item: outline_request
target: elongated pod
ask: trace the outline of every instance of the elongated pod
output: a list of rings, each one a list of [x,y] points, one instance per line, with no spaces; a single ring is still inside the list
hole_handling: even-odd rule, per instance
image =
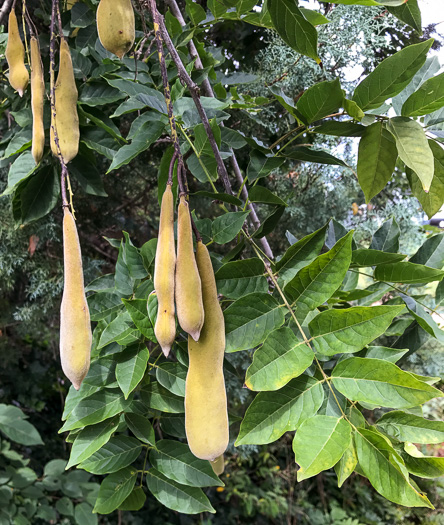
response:
[[[97,26],[99,38],[104,48],[117,56],[121,59],[131,48],[135,39],[135,21],[133,8],[130,0],[100,0],[97,12]]]
[[[193,246],[193,240],[191,222],[188,203],[183,195],[181,196],[178,208],[177,239],[177,254],[175,291],[177,315],[179,323],[183,330],[193,337],[194,340],[198,341],[204,320],[204,314],[201,285],[201,281],[196,263]]]
[[[185,397],[185,425],[188,444],[193,454],[198,458],[213,461],[224,453],[227,447],[229,438],[227,404],[223,368],[223,361],[225,346],[225,330],[223,314],[218,299],[215,279],[210,257],[205,245],[200,240],[197,244],[196,259],[202,285],[202,292],[205,317],[199,340],[195,341],[190,335],[188,339],[189,367],[186,380]]]
[[[92,340],[89,311],[84,289],[84,283],[80,245],[74,218],[68,209],[64,207],[63,232],[64,262],[64,287],[61,308],[60,337],[60,350],[62,369],[74,386],[78,390],[89,369],[90,363],[90,355]]]
[[[39,41],[32,35],[30,44],[31,50],[31,102],[33,119],[32,138],[32,154],[37,165],[39,163],[43,155],[45,139],[43,116],[45,89],[42,63],[40,54]]]
[[[225,466],[224,463],[224,456],[223,454],[217,458],[213,461],[211,461],[211,465],[214,472],[217,476],[220,476],[224,471]]]
[[[174,294],[175,290],[175,271],[176,259],[174,237],[174,199],[171,187],[168,183],[162,198],[161,207],[158,242],[156,252],[154,278],[154,284],[157,295],[158,303],[158,311],[154,332],[165,356],[168,356],[172,345],[174,341],[176,332],[175,319]]]
[[[5,53],[9,68],[9,83],[18,93],[21,98],[29,82],[29,74],[24,62],[25,52],[24,46],[21,39],[18,27],[17,19],[14,8],[12,9],[9,15],[8,28],[8,39]]]
[[[51,126],[50,139],[52,152],[57,157],[58,151],[55,141],[54,125],[56,129],[61,153],[65,163],[69,162],[77,155],[79,146],[79,122],[77,110],[77,106],[78,92],[76,86],[72,62],[68,44],[66,40],[62,38],[60,46],[60,57],[59,70],[55,86],[55,118],[52,110],[51,113]]]

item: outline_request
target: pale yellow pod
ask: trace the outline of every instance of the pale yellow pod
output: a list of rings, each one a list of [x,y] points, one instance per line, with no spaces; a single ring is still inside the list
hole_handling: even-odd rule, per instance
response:
[[[45,90],[43,68],[40,54],[39,41],[32,35],[30,44],[31,52],[31,102],[33,118],[32,139],[32,154],[37,165],[39,163],[43,155],[45,139],[43,117]]]
[[[161,207],[158,242],[156,252],[154,278],[154,286],[157,294],[158,304],[158,309],[154,332],[165,356],[168,356],[176,335],[174,298],[175,284],[175,271],[176,259],[174,237],[174,199],[171,186],[167,185],[162,198]]]
[[[70,211],[64,207],[63,232],[64,264],[64,287],[61,308],[60,333],[60,352],[62,368],[65,374],[72,383],[75,389],[78,390],[90,367],[90,357],[92,337],[89,311],[84,289],[84,283],[80,245],[75,221]]]
[[[78,0],[66,0],[66,10],[71,10],[75,3],[77,3]]]
[[[97,26],[99,38],[104,48],[117,56],[121,59],[131,48],[135,40],[135,20],[133,8],[130,0],[100,0],[97,12]]]
[[[181,196],[178,208],[177,239],[177,252],[175,292],[177,317],[181,328],[197,341],[200,335],[204,320],[204,314],[201,285],[201,281],[196,263],[193,246],[193,242],[192,229],[188,203],[183,195]]]
[[[21,98],[29,82],[29,74],[24,62],[25,52],[24,46],[20,37],[17,19],[14,9],[12,9],[9,15],[8,30],[8,39],[5,53],[9,68],[9,83],[18,93]]]
[[[185,425],[188,444],[193,454],[198,458],[213,461],[224,453],[227,447],[229,438],[227,402],[223,370],[223,362],[225,347],[225,328],[223,314],[218,299],[215,279],[210,257],[205,245],[200,240],[197,244],[196,259],[202,285],[202,292],[205,317],[199,340],[197,342],[189,335],[188,340],[189,367],[186,379],[185,398]]]
[[[217,458],[213,461],[211,461],[211,465],[214,472],[217,476],[220,476],[224,471],[225,464],[224,463],[224,456],[223,454]]]
[[[62,156],[65,163],[70,162],[78,153],[80,135],[77,108],[78,91],[76,86],[71,57],[68,44],[66,40],[62,38],[60,46],[60,57],[59,70],[55,86],[55,106],[56,118],[51,110],[51,124],[50,139],[52,152],[57,157],[58,151],[54,138],[54,124],[56,129]]]

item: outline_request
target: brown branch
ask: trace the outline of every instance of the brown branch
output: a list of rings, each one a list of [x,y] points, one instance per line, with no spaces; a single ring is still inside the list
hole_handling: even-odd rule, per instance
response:
[[[231,155],[230,160],[235,175],[238,182],[242,188],[242,196],[247,203],[248,201],[248,208],[250,211],[249,218],[254,228],[257,229],[260,227],[260,222],[254,204],[248,200],[248,191],[244,183],[244,179],[235,155],[234,150],[230,148]],[[186,25],[185,21],[179,8],[176,0],[166,0],[166,2],[169,6],[173,15],[174,15],[182,26]],[[188,46],[191,57],[195,60],[194,66],[202,71],[203,65],[195,45],[192,39],[190,39]],[[214,98],[215,96],[211,84],[206,77],[202,83],[203,92],[209,97]],[[275,258],[270,246],[266,238],[262,237],[260,240],[265,253],[271,259]],[[223,121],[220,126],[224,126]]]
[[[62,205],[64,207],[69,207],[66,191],[66,181],[68,177],[68,171],[60,149],[60,144],[55,121],[56,117],[55,100],[56,102],[55,83],[55,48],[56,44],[55,19],[60,16],[59,9],[58,0],[52,0],[52,8],[50,30],[50,103],[52,115],[52,124],[51,124],[54,136],[54,140],[57,150],[57,154],[61,167],[61,183]],[[60,38],[64,38],[62,34]]]
[[[222,158],[206,113],[201,102],[199,88],[194,82],[186,70],[176,49],[169,35],[165,25],[163,17],[158,13],[154,0],[149,0],[159,24],[165,44],[178,70],[179,78],[183,84],[187,86],[193,99],[195,105],[207,135],[215,157],[218,169],[218,173],[226,193],[231,195],[233,194],[231,185],[225,165]]]
[[[4,3],[0,10],[0,24],[1,24],[3,19],[9,11],[13,2],[12,0],[4,0]]]
[[[168,180],[167,184],[172,186],[173,182],[173,179],[174,165],[177,159],[177,153],[178,152],[174,151],[172,158],[170,162],[168,176]]]
[[[187,194],[187,187],[183,180],[183,176],[184,172],[183,167],[183,158],[180,148],[180,144],[177,131],[172,102],[167,70],[163,49],[163,41],[160,20],[160,15],[157,9],[155,0],[149,0],[149,7],[153,21],[155,38],[157,48],[162,80],[164,89],[164,97],[167,108],[169,121],[171,130],[171,136],[173,141],[175,152],[175,158],[177,158],[178,164],[178,180],[179,188],[181,193]],[[172,183],[172,170],[169,177],[168,184]]]

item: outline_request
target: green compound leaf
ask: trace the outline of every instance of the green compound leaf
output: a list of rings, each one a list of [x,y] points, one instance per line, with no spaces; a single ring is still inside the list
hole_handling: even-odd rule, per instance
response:
[[[116,379],[126,399],[141,381],[145,373],[149,357],[149,352],[146,346],[142,345],[136,345],[127,349],[119,355],[116,367]]]
[[[344,94],[341,88],[339,79],[337,78],[330,82],[326,81],[320,82],[306,90],[297,102],[296,108],[302,115],[306,124],[310,124],[315,121],[319,120],[335,112],[343,105]]]
[[[265,340],[269,333],[278,328],[284,323],[284,314],[282,306],[270,294],[253,293],[239,299],[232,304],[224,311],[226,339],[226,352],[235,352],[253,348],[261,343]]]
[[[386,264],[399,262],[405,259],[406,255],[402,254],[393,253],[389,253],[377,250],[369,249],[358,249],[353,251],[352,256],[352,262],[351,267],[366,267],[377,266],[381,264]]]
[[[444,397],[439,390],[419,380],[409,373],[402,370],[393,363],[377,359],[352,357],[337,364],[332,373],[332,380],[334,385],[343,395],[349,399],[374,405],[395,408],[408,408],[416,406],[436,397]]]
[[[410,443],[405,443],[404,448],[406,452],[401,454],[407,469],[412,474],[422,478],[431,479],[440,477],[444,475],[444,457],[425,456],[418,450],[414,444]]]
[[[324,415],[317,415],[303,422],[297,431],[293,443],[293,450],[295,454],[296,463],[300,465],[297,475],[298,482],[311,477],[312,477],[323,471],[333,467],[340,459],[349,446],[351,439],[351,427],[349,423],[343,419]]]
[[[388,99],[395,96],[399,93],[408,85],[415,74],[422,66],[425,62],[428,51],[433,43],[433,38],[426,41],[406,47],[392,56],[382,61],[373,72],[368,75],[357,87],[354,92],[353,99],[364,111],[378,108]]]
[[[74,442],[72,447],[69,461],[66,467],[68,469],[73,466],[86,460],[104,445],[108,442],[112,434],[114,433],[118,426],[119,422],[118,418],[111,419],[86,428],[80,431]]]
[[[444,72],[427,80],[407,99],[402,107],[402,115],[408,117],[417,117],[432,113],[444,106]]]
[[[261,391],[277,390],[286,384],[292,379],[300,375],[312,364],[314,357],[313,351],[303,342],[296,337],[290,328],[284,327],[269,334],[269,335],[262,346],[254,354],[252,363],[246,373],[245,385],[252,390]]]
[[[433,282],[442,280],[444,276],[444,271],[439,270],[422,265],[409,262],[400,262],[393,264],[388,264],[377,266],[375,270],[374,276],[376,280],[381,281],[396,282],[408,284],[416,284]]]
[[[397,148],[393,137],[390,132],[386,130],[382,122],[377,122],[367,127],[359,143],[357,170],[358,180],[361,187],[364,193],[367,203],[383,189],[392,177],[398,156]]]
[[[212,469],[211,464],[207,461],[196,458],[192,453],[186,444],[170,440],[162,440],[157,442],[156,449],[151,450],[149,459],[152,466],[157,470],[168,478],[181,484],[193,487],[224,486]]]
[[[119,389],[104,389],[96,392],[80,400],[73,410],[69,414],[64,426],[59,431],[59,433],[79,428],[101,422],[118,414],[124,410],[128,404],[124,399]]]
[[[349,477],[354,471],[357,465],[358,461],[356,450],[353,440],[352,440],[349,446],[345,451],[342,457],[339,461],[334,467],[336,473],[338,478],[338,487],[340,488],[343,484]]]
[[[444,202],[444,149],[433,140],[429,139],[428,143],[433,154],[434,158],[434,174],[428,194],[424,190],[421,181],[414,171],[408,168],[406,171],[410,186],[414,195],[419,201],[428,217],[430,218],[440,210]]]
[[[132,491],[138,474],[136,468],[126,467],[118,471],[107,476],[101,484],[94,508],[94,512],[101,514],[109,514],[119,507]]]
[[[156,378],[160,385],[161,385],[174,394],[181,397],[185,397],[185,383],[187,372],[187,368],[178,362],[165,362],[159,364],[156,370]]]
[[[403,465],[402,459],[380,434],[369,430],[359,429],[355,434],[355,440],[359,464],[363,472],[377,492],[392,502],[409,507],[426,507],[433,508],[433,506],[424,494],[419,493],[406,475]]]
[[[377,425],[380,428],[386,433],[400,441],[405,442],[409,442],[425,444],[438,444],[444,442],[444,422],[440,421],[433,421],[408,413],[400,411],[392,411],[385,414],[378,420]]]
[[[182,397],[177,396],[165,388],[156,381],[152,381],[140,390],[142,401],[149,408],[169,413],[184,413],[184,401]]]
[[[356,307],[345,309],[332,309],[321,313],[309,323],[309,329],[313,339],[313,343],[317,351],[325,355],[333,355],[339,353],[352,353],[358,351],[384,333],[396,316],[403,310],[405,306],[388,306],[384,305],[371,307]]]
[[[303,375],[291,381],[280,390],[271,392],[260,392],[248,408],[241,424],[239,435],[235,444],[236,446],[250,444],[266,444],[278,440],[285,432],[294,430],[305,420],[315,415],[322,404],[324,397],[324,392],[321,381],[307,375]]]
[[[394,217],[389,218],[391,219],[386,220],[378,230],[374,233],[370,247],[370,249],[378,250],[389,253],[394,253],[398,252],[399,248],[399,244],[400,230],[398,225]]]
[[[429,192],[434,173],[434,157],[423,128],[418,122],[405,117],[395,117],[388,120],[387,130],[394,136],[399,157],[407,167],[414,171],[421,181],[424,191]]]
[[[290,246],[280,260],[276,264],[276,269],[279,273],[280,279],[284,281],[285,284],[291,280],[296,275],[299,270],[314,260],[324,245],[326,232],[328,225],[327,223],[325,226],[301,239]]]
[[[186,514],[197,514],[203,512],[207,512],[216,513],[210,502],[201,489],[196,487],[190,487],[180,484],[175,481],[168,478],[154,468],[150,468],[146,477],[148,488],[153,495],[160,503],[173,510]]]
[[[317,48],[317,32],[314,26],[306,19],[296,3],[290,0],[269,0],[267,5],[273,24],[281,38],[291,47],[298,52],[315,60],[319,63]]]
[[[125,414],[125,421],[129,428],[138,439],[144,443],[150,445],[155,446],[155,433],[152,425],[148,418],[139,414],[131,413],[130,412]]]
[[[223,265],[215,274],[216,281],[218,292],[231,299],[238,299],[251,293],[259,292],[266,293],[268,290],[268,284],[264,274],[265,270],[263,262],[257,258],[253,258],[229,262]]]
[[[250,211],[246,212],[230,212],[218,217],[213,221],[212,228],[212,236],[214,241],[218,244],[225,244],[234,239],[241,229]]]
[[[128,436],[120,435],[111,438],[108,443],[103,446],[87,459],[83,461],[78,467],[97,475],[107,474],[115,472],[132,464],[140,454],[142,448],[139,441]]]
[[[301,269],[296,275],[285,287],[284,291],[287,293],[290,300],[296,303],[296,312],[299,318],[305,318],[309,311],[314,309],[321,304],[328,300],[341,284],[349,267],[351,260],[351,247],[353,231],[351,231],[337,242],[330,251],[318,257],[311,263],[307,266]]]

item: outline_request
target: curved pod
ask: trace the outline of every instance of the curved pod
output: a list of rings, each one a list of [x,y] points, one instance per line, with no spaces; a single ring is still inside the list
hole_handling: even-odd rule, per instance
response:
[[[191,221],[188,203],[183,195],[181,196],[178,208],[177,244],[176,280],[175,287],[176,307],[178,320],[182,329],[190,335],[194,340],[198,341],[204,320],[204,314],[201,285],[201,281],[198,270],[194,254]]]
[[[133,8],[130,0],[101,0],[97,10],[97,26],[99,38],[104,48],[117,56],[121,59],[131,48],[135,40],[135,20]]]
[[[60,352],[62,369],[77,391],[80,387],[82,382],[88,372],[90,364],[90,355],[92,340],[89,311],[84,289],[84,283],[80,245],[75,221],[70,211],[65,206],[64,211],[63,230],[64,264],[64,287],[61,308],[60,337]]]
[[[43,116],[45,89],[43,73],[43,68],[40,54],[39,41],[32,35],[30,44],[31,52],[31,102],[33,119],[32,138],[32,154],[37,165],[39,163],[43,155],[45,139]]]
[[[69,162],[78,154],[80,132],[79,131],[79,122],[77,110],[77,103],[78,95],[68,43],[62,38],[60,46],[60,57],[59,70],[55,87],[55,118],[52,110],[51,113],[51,129],[50,133],[51,148],[54,155],[58,157],[58,149],[55,142],[54,131],[54,125],[56,129],[61,154],[65,163]]]
[[[202,292],[205,317],[199,340],[195,342],[190,335],[188,339],[189,367],[186,380],[185,399],[185,425],[188,444],[193,454],[198,458],[213,461],[224,453],[227,447],[229,438],[227,406],[227,402],[223,372],[223,360],[225,348],[225,330],[223,314],[218,299],[215,279],[210,257],[205,245],[200,240],[197,244],[196,259],[202,283]]]
[[[14,9],[12,9],[9,15],[8,24],[8,39],[5,53],[9,68],[9,82],[12,88],[16,90],[21,98],[29,82],[29,74],[24,62],[25,50],[20,37],[16,15]]]
[[[171,186],[167,185],[162,198],[161,206],[159,230],[158,242],[156,252],[154,278],[154,286],[157,294],[158,304],[158,311],[154,331],[157,339],[166,357],[168,355],[175,338],[176,329],[175,322],[174,294],[175,292],[175,273],[176,259],[174,239],[174,199]]]

